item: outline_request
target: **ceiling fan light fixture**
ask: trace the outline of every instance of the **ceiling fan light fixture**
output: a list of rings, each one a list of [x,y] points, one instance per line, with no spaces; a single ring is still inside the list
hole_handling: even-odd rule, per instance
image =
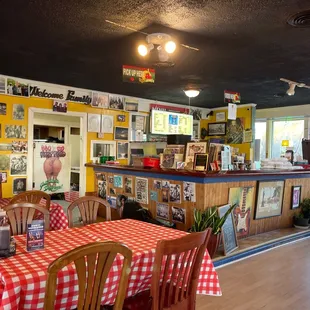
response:
[[[149,51],[148,47],[144,44],[140,44],[138,47],[138,52],[141,56],[145,57],[148,53]]]
[[[170,41],[166,42],[164,47],[167,53],[171,54],[174,53],[175,49],[176,51],[176,43],[173,41]]]
[[[190,98],[192,98],[197,97],[200,93],[200,89],[187,89],[183,90],[186,96]]]

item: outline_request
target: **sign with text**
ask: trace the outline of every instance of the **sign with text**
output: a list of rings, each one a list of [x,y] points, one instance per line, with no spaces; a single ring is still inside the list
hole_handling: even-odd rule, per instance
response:
[[[47,85],[34,84],[30,84],[30,97],[44,98],[49,99],[63,100],[72,102],[83,103],[87,105],[91,104],[92,98],[92,93],[89,91],[85,91],[72,88],[73,89],[69,88],[68,89],[60,87],[55,87]]]
[[[141,83],[139,84],[148,83],[155,83],[155,69],[149,68],[136,67],[136,66],[123,65],[123,82],[136,83]]]
[[[162,111],[175,112],[180,113],[189,114],[190,110],[187,108],[171,106],[159,104],[153,103],[155,104],[150,104],[150,110],[158,110]]]
[[[227,103],[240,103],[241,99],[241,96],[239,92],[235,92],[226,90],[224,90],[224,102]]]

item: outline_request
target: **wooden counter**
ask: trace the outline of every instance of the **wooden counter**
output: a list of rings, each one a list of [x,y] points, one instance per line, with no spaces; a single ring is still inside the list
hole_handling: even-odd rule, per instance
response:
[[[180,204],[169,202],[169,206],[181,207],[186,209],[186,224],[177,223],[177,228],[186,230],[191,227],[193,220],[193,208],[203,209],[217,205],[223,205],[228,203],[229,193],[229,188],[244,187],[254,187],[254,201],[251,210],[251,218],[249,235],[253,235],[281,228],[286,228],[292,226],[292,218],[294,214],[299,209],[291,210],[292,186],[301,186],[301,200],[310,196],[310,170],[289,170],[285,171],[281,170],[255,171],[232,171],[216,173],[206,173],[190,171],[167,169],[153,168],[151,169],[140,167],[109,165],[93,164],[86,164],[86,167],[93,168],[96,175],[104,174],[107,181],[107,195],[110,196],[110,188],[114,187],[108,180],[108,178],[117,175],[133,179],[133,194],[125,194],[123,188],[116,188],[114,196],[122,194],[135,198],[135,177],[148,178],[148,188],[149,202],[146,206],[156,218],[156,201],[150,200],[150,192],[154,190],[153,186],[154,180],[166,180],[173,184],[180,184],[182,198]],[[285,181],[281,216],[278,216],[254,220],[254,212],[256,201],[256,197],[257,181],[281,181]],[[196,202],[183,201],[183,182],[191,182],[196,183]],[[162,202],[161,197],[161,191],[157,191],[158,198],[158,202]],[[95,178],[95,183],[96,191],[98,182]]]

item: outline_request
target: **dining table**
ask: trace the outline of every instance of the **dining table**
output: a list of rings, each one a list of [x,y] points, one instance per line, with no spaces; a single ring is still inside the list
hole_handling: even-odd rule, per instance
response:
[[[133,254],[126,297],[130,297],[150,288],[153,263],[154,263],[156,245],[159,240],[168,240],[175,239],[185,236],[187,232],[177,230],[139,221],[129,219],[102,222],[80,227],[63,230],[45,232],[44,249],[31,252],[26,252],[26,235],[15,236],[16,242],[16,255],[11,257],[0,260],[0,309],[6,310],[23,309],[43,309],[48,265],[61,255],[79,246],[96,241],[110,241],[119,242],[127,246],[132,250]],[[55,299],[55,309],[73,309],[77,307],[78,295],[78,284],[75,266],[72,262],[58,273],[57,284],[57,293]],[[209,254],[206,249],[201,267],[197,290],[197,294],[220,296],[221,290],[218,277]],[[118,284],[120,280],[123,257],[117,254],[105,284],[101,303],[106,305],[114,303],[116,297]]]
[[[56,202],[52,202],[51,201],[49,210],[50,214],[50,229],[52,230],[56,230],[67,229],[68,227],[68,221],[67,216],[62,206]],[[0,198],[0,208],[3,208],[9,204],[11,199],[9,198]],[[43,198],[40,203],[40,205],[44,206],[45,205],[45,201]]]

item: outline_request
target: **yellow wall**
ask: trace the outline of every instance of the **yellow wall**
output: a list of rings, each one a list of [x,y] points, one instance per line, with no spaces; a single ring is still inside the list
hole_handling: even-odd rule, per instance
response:
[[[252,129],[254,135],[254,129],[252,126],[252,113],[254,113],[255,109],[255,107],[253,111],[253,107],[249,106],[245,106],[247,107],[238,107],[237,112],[237,117],[245,118],[244,119],[244,129]],[[216,113],[225,112],[225,122],[227,122],[228,111],[226,107],[222,109],[214,110],[213,115],[208,117],[210,118],[201,120],[200,125],[200,129],[204,128],[208,130],[208,124],[211,123],[216,123]],[[245,153],[246,155],[246,159],[249,160],[251,155],[251,143],[244,143],[242,144],[231,144],[234,148],[239,148],[239,153]],[[218,137],[214,136],[207,136],[204,140],[208,140],[211,138],[225,138],[227,137],[221,136]]]
[[[0,143],[12,143],[12,141],[18,139],[5,139],[5,125],[22,125],[27,127],[27,137],[23,140],[28,141],[28,109],[32,107],[52,110],[52,106],[53,100],[34,98],[26,98],[3,95],[0,95],[0,103],[4,103],[7,104],[7,115],[0,115],[1,133]],[[68,107],[68,111],[92,113],[112,115],[114,116],[114,126],[129,127],[129,113],[124,111],[108,110],[93,107],[78,103],[69,102]],[[2,183],[3,198],[13,197],[12,185],[13,186],[13,177],[10,176],[10,171],[6,171],[7,173],[8,179],[7,183]],[[25,110],[25,116],[24,120],[13,120],[13,104],[24,104]],[[86,192],[94,191],[94,173],[92,168],[86,168]],[[90,159],[90,150],[91,140],[100,140],[97,136],[97,133],[87,133],[87,163]],[[121,114],[126,115],[125,122],[117,122],[117,118],[116,116]],[[113,134],[104,134],[104,138],[102,140],[114,140]],[[11,154],[11,151],[0,151],[0,155]],[[127,164],[127,160],[119,160],[121,164]],[[51,119],[55,120],[55,116],[51,114]]]

